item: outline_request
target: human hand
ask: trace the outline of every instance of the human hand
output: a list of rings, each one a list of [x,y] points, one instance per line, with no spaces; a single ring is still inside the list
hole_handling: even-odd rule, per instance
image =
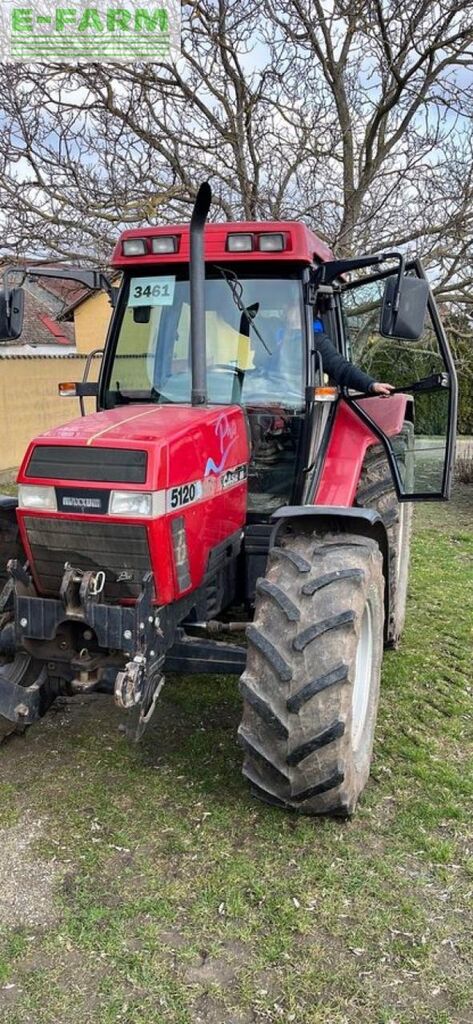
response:
[[[377,394],[384,395],[388,395],[394,390],[394,386],[388,383],[375,382],[371,387],[371,392]]]

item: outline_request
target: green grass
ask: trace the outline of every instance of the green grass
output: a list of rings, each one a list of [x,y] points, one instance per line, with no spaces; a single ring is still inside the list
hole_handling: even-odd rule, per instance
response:
[[[470,828],[473,787],[471,764],[471,663],[473,495],[464,490],[461,503],[417,509],[408,617],[401,650],[386,654],[372,778],[356,817],[349,823],[287,816],[251,800],[240,772],[240,755],[235,739],[239,702],[234,679],[168,679],[154,726],[141,747],[129,747],[116,728],[120,717],[106,697],[69,705],[48,717],[25,738],[9,743],[0,755],[1,826],[16,825],[29,808],[45,824],[35,857],[58,864],[55,900],[60,917],[55,925],[0,930],[0,1017],[3,1024],[179,1024],[292,1021],[296,1024],[467,1024],[473,1006],[471,911],[473,864]]]

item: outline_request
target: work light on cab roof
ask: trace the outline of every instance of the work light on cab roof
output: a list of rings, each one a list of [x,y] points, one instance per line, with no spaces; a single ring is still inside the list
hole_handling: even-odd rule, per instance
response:
[[[247,260],[250,252],[254,262],[268,260],[295,261],[309,266],[334,259],[331,250],[310,228],[299,222],[276,221],[264,222],[209,223],[205,225],[204,242],[205,261],[215,259],[228,260],[230,252],[233,260]],[[168,225],[125,230],[115,247],[111,262],[114,267],[125,267],[129,258],[136,262],[136,257],[144,257],[150,265],[155,263],[155,256],[169,259],[174,253],[176,262],[189,263],[189,229],[187,225]]]

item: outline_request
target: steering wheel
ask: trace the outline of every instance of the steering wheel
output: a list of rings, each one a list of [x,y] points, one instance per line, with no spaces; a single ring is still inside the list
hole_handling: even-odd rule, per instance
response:
[[[231,372],[235,374],[239,374],[243,372],[240,368],[230,363],[217,363],[208,366],[208,372],[214,372],[212,371],[221,372]]]

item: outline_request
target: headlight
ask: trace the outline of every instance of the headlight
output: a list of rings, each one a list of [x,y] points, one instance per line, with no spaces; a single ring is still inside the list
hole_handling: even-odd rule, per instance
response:
[[[110,497],[109,514],[120,516],[144,516],[151,517],[164,513],[164,503],[160,492],[137,492],[136,491],[112,491]]]
[[[57,504],[55,488],[51,486],[39,485],[19,485],[18,492],[19,507],[32,509],[43,510],[57,511]]]

